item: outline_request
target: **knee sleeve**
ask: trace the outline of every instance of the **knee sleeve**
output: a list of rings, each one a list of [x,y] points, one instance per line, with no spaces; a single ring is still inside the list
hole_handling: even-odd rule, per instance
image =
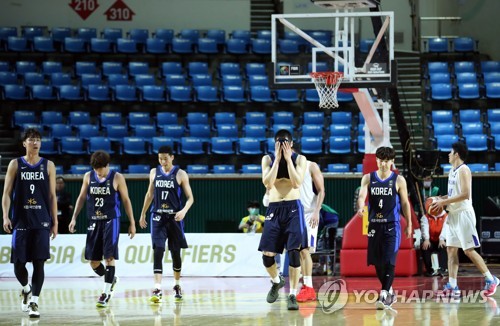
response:
[[[156,274],[162,274],[162,268],[163,264],[162,263],[164,252],[164,248],[160,248],[156,247],[154,248],[154,252],[153,269],[154,267],[153,273]]]
[[[180,272],[182,267],[182,262],[180,253],[180,249],[176,250],[172,250],[171,253],[172,260],[173,266],[173,271],[176,272]]]
[[[301,266],[300,263],[300,254],[298,250],[291,250],[288,252],[289,258],[289,266],[295,268],[297,268]]]
[[[263,255],[262,257],[264,266],[267,268],[268,268],[274,265],[275,263],[275,258],[270,256]]]
[[[99,263],[99,266],[97,268],[93,269],[95,273],[99,276],[101,276],[105,275],[106,270],[103,264],[101,263]]]

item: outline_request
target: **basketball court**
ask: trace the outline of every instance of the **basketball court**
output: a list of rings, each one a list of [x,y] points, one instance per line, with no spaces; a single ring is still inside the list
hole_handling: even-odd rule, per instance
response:
[[[299,311],[288,311],[286,305],[287,284],[281,291],[278,301],[272,304],[266,303],[266,296],[270,286],[268,278],[211,278],[183,277],[184,300],[178,304],[165,290],[163,304],[151,304],[147,301],[151,293],[152,277],[134,278],[122,277],[108,308],[96,308],[95,304],[102,288],[102,280],[97,278],[46,278],[39,303],[41,316],[39,320],[29,319],[27,313],[20,311],[20,286],[15,278],[2,278],[0,282],[0,325],[206,325],[412,325],[492,325],[500,322],[500,310],[497,306],[498,293],[484,301],[478,295],[476,302],[468,302],[464,299],[457,302],[448,302],[435,298],[419,300],[425,290],[436,290],[442,287],[443,277],[396,277],[394,287],[401,294],[391,310],[375,310],[374,301],[376,297],[370,293],[357,302],[357,296],[363,291],[378,289],[379,285],[376,278],[344,278],[348,290],[347,303],[344,307],[332,312],[325,311],[326,298],[320,295],[317,302],[299,303]],[[459,279],[459,285],[462,291],[482,289],[484,279],[476,274],[473,266],[465,266],[466,270]],[[339,277],[313,277],[314,287],[318,291],[324,283]],[[172,278],[165,278],[164,289],[168,289]]]

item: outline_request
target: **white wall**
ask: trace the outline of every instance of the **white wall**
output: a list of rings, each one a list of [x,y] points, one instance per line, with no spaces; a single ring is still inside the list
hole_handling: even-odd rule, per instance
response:
[[[99,6],[97,10],[84,21],[69,6],[70,0],[0,0],[0,17],[1,25],[8,26],[16,26],[29,25],[53,27],[62,26],[68,26],[73,28],[84,27],[96,27],[100,30],[105,27],[114,27],[121,28],[125,31],[131,28],[146,28],[152,30],[159,27],[172,28],[177,31],[183,28],[205,29],[216,28],[228,30],[250,28],[250,0],[123,0],[135,14],[131,22],[108,22],[104,13],[116,0],[98,0]]]

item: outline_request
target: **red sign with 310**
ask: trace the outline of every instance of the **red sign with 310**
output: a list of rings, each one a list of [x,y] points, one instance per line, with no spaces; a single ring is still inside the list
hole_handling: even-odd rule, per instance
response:
[[[131,21],[133,17],[135,14],[122,0],[118,0],[104,13],[107,17],[107,21]]]

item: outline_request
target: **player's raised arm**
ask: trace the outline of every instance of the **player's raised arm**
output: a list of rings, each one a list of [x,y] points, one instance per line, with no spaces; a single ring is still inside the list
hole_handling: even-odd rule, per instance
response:
[[[273,187],[276,180],[278,171],[279,165],[278,157],[275,158],[274,164],[271,165],[271,159],[269,155],[265,155],[262,159],[261,163],[262,171],[262,181],[264,185],[267,189],[269,189]],[[279,142],[277,142],[277,146],[279,149]]]

